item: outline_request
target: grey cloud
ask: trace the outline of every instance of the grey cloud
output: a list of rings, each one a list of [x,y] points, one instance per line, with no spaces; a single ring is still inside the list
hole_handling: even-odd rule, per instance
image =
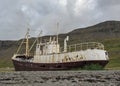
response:
[[[101,1],[103,0],[97,0],[97,6],[96,11],[97,9],[100,13],[101,11],[101,17],[100,15],[101,21],[106,20],[120,20],[120,15],[119,17],[120,12],[120,8],[119,10],[120,6],[120,0],[107,0]]]
[[[104,7],[108,7],[113,6],[120,5],[120,0],[103,0],[105,1],[101,0],[97,0],[98,5],[100,8]]]
[[[59,23],[59,33],[68,32],[74,29],[82,27],[86,27],[106,20],[120,20],[120,15],[119,17],[120,11],[120,1],[118,0],[62,0],[63,1],[61,4],[61,0],[4,0],[0,0],[0,38],[1,40],[5,40],[18,39],[23,38],[27,28],[27,23],[29,23],[31,27],[31,31],[32,35],[30,36],[37,36],[36,32],[37,33],[41,30],[43,30],[44,34],[44,35],[49,34],[56,34],[57,32],[56,25],[58,21]]]

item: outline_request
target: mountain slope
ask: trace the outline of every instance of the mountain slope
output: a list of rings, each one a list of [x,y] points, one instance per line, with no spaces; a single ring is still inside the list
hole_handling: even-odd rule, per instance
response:
[[[84,41],[99,40],[108,39],[112,38],[116,38],[120,37],[120,21],[106,21],[108,22],[104,22],[97,24],[96,25],[85,28],[80,29],[82,28],[80,28],[68,33],[68,35],[69,35],[74,39],[78,38],[78,40]]]

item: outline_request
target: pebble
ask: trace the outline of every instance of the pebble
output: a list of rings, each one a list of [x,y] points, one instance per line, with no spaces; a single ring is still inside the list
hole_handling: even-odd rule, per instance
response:
[[[104,70],[102,71],[30,71],[14,72],[0,72],[0,86],[120,86],[120,70]]]

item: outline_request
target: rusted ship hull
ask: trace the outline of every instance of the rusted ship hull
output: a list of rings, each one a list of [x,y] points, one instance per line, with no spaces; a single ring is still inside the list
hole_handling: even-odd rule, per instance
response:
[[[25,62],[14,60],[12,60],[16,71],[49,71],[64,70],[68,70],[76,68],[81,68],[86,65],[93,64],[98,64],[102,66],[102,67],[106,67],[105,66],[108,62],[108,60],[99,60],[93,61],[95,60],[91,61],[93,60],[89,61],[82,61],[70,62],[56,63],[37,63],[29,62]]]

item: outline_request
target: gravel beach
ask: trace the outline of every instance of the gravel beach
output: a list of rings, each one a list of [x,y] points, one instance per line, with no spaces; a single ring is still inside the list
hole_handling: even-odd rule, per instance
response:
[[[39,71],[35,72],[33,71],[29,72],[25,71],[21,72],[0,72],[0,86],[120,86],[120,70],[106,70],[104,71]]]

